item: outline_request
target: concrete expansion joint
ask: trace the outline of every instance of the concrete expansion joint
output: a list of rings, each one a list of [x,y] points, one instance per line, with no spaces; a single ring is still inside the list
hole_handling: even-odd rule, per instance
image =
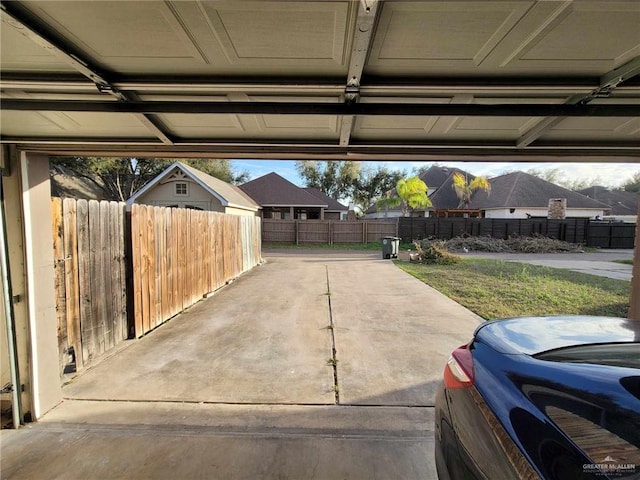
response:
[[[333,388],[335,396],[335,403],[336,405],[340,404],[340,396],[338,376],[338,363],[335,332],[335,325],[333,317],[331,298],[331,288],[329,274],[329,269],[328,265],[325,265],[326,274],[327,296],[329,316],[329,327],[331,343],[331,356],[328,364],[333,368],[333,377],[334,381]]]

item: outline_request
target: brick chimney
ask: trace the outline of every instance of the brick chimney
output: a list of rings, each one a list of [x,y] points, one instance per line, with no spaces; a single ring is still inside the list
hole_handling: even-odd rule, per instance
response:
[[[566,214],[567,202],[566,198],[557,198],[553,199],[549,199],[548,210],[548,219],[557,219],[561,220],[566,218]]]

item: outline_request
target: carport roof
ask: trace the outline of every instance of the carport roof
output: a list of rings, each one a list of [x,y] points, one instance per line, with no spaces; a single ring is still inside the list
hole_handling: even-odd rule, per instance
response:
[[[278,158],[421,160],[523,160],[638,161],[640,149],[640,29],[640,7],[637,0],[532,1],[333,1],[329,2],[221,1],[81,1],[2,1],[1,57],[1,140],[28,150],[64,154]]]

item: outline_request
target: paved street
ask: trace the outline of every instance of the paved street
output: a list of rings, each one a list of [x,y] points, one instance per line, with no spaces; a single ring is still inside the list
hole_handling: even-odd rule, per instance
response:
[[[218,478],[315,479],[436,478],[433,456],[433,394],[450,350],[469,340],[480,320],[475,315],[402,271],[376,253],[294,252],[265,253],[267,262],[200,303],[76,378],[64,390],[65,402],[39,422],[17,432],[2,432],[2,478]]]
[[[580,253],[531,254],[503,253],[471,252],[460,255],[468,257],[501,259],[507,261],[513,261],[557,268],[561,268],[583,273],[617,279],[630,281],[632,277],[632,265],[617,263],[613,260],[633,260],[633,250],[621,250],[601,250],[596,252]]]

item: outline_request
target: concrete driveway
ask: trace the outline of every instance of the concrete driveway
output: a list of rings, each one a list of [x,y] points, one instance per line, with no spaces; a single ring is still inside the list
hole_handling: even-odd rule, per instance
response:
[[[266,262],[220,291],[76,378],[64,390],[65,402],[29,428],[2,433],[2,478],[145,478],[304,479],[436,478],[433,456],[433,412],[434,392],[450,350],[469,340],[480,318],[402,271],[376,253],[358,252],[340,253],[291,251],[265,253]]]

